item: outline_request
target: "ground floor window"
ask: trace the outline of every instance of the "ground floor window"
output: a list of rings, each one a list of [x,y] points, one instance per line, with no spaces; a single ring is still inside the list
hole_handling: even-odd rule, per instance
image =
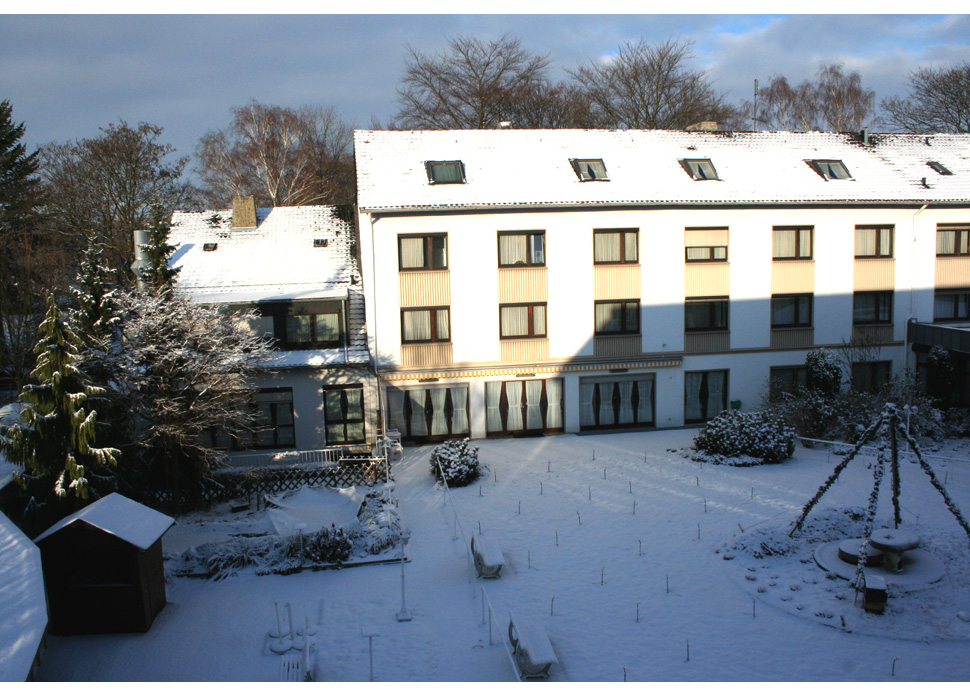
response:
[[[326,439],[328,445],[360,444],[365,442],[363,389],[359,384],[345,387],[326,387],[323,392],[324,408],[324,413],[326,424]]]
[[[685,373],[685,422],[690,423],[705,422],[727,409],[728,379],[728,371],[718,371],[692,372]]]
[[[388,428],[397,429],[405,439],[446,439],[451,436],[466,436],[469,432],[468,405],[468,385],[451,385],[438,387],[399,389],[391,387],[387,389]]]
[[[255,412],[256,427],[252,430],[236,436],[230,436],[228,427],[214,429],[207,433],[208,444],[219,449],[235,450],[258,449],[269,449],[295,447],[295,428],[292,389],[287,387],[261,390],[254,395],[251,405]]]
[[[793,394],[806,386],[807,371],[804,365],[796,366],[771,367],[769,379],[769,397],[771,401],[776,401],[781,398],[783,394]]]
[[[857,391],[875,393],[886,383],[891,379],[891,361],[870,361],[868,362],[852,362],[851,367],[851,387]]]
[[[563,430],[563,388],[561,379],[549,379],[547,380],[535,380],[491,382],[486,383],[486,428],[489,435],[513,434],[528,432]]]
[[[581,380],[580,388],[581,406],[581,430],[591,429],[654,425],[654,395],[655,379],[654,375],[639,375],[625,378],[590,378]]]

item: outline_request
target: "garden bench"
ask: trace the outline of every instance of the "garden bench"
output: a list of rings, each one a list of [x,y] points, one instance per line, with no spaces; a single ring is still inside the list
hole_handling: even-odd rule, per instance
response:
[[[280,671],[280,682],[295,682],[312,681],[312,676],[310,672],[309,659],[309,652],[310,646],[308,640],[304,646],[303,650],[298,653],[287,653],[281,656]]]
[[[559,663],[557,657],[544,629],[537,624],[519,622],[510,611],[510,620],[508,630],[509,639],[512,645],[516,664],[519,670],[521,679],[534,679],[548,678],[551,665]]]
[[[503,553],[496,543],[490,539],[475,535],[470,542],[474,563],[478,577],[483,578],[498,578],[504,563]]]

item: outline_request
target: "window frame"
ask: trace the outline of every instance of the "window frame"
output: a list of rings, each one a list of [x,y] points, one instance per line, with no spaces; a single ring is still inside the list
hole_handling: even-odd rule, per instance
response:
[[[875,254],[871,255],[859,255],[857,252],[853,258],[860,259],[890,259],[894,258],[894,235],[895,229],[894,225],[855,225],[856,243],[859,232],[876,232]],[[881,239],[884,234],[888,234],[889,242],[889,250],[888,254],[881,254],[879,251],[881,247]]]
[[[722,333],[730,331],[730,298],[726,296],[718,296],[714,297],[708,297],[686,298],[684,304],[684,329],[685,333]],[[687,310],[688,306],[698,306],[704,304],[709,305],[708,313],[708,325],[702,328],[689,328],[687,320]],[[717,313],[716,307],[723,304],[724,310],[723,309],[724,327],[716,326]]]
[[[730,369],[714,370],[684,371],[684,424],[702,423],[708,421],[727,409],[730,402]],[[693,419],[687,417],[688,410],[687,391],[687,375],[702,374],[701,385],[698,395],[700,396],[708,387],[709,375],[714,374],[723,374],[722,397],[721,409],[716,413],[707,413],[708,400],[704,399],[700,401],[701,418]]]
[[[858,291],[853,293],[853,326],[893,326],[894,296],[893,290],[885,291]],[[857,319],[857,300],[862,297],[873,297],[877,299],[875,306],[876,319],[869,321],[861,321]],[[878,319],[882,309],[885,309],[888,316],[887,320]],[[879,301],[879,298],[888,298],[888,301],[884,303]],[[885,307],[879,306],[883,304],[887,305]]]
[[[685,246],[685,263],[724,263],[728,262],[728,245],[699,246]],[[695,250],[698,249],[707,249],[709,254],[708,258],[690,258],[690,250]],[[714,258],[714,252],[717,249],[724,249],[724,258]]]
[[[875,393],[892,379],[892,360],[877,360],[875,361],[857,361],[850,363],[849,380],[850,388],[858,392]],[[883,371],[882,375],[876,377],[876,370]],[[865,371],[861,379],[859,373]],[[859,382],[865,382],[861,388]]]
[[[431,306],[427,307],[411,307],[401,308],[400,312],[401,328],[401,341],[402,345],[414,345],[448,343],[452,343],[450,320],[450,306]],[[404,320],[405,314],[411,312],[429,312],[430,317],[429,321],[431,329],[432,338],[428,339],[409,340],[405,339],[405,324]],[[438,338],[439,333],[438,322],[438,312],[443,310],[447,312],[448,338]]]
[[[807,384],[807,369],[804,364],[799,365],[769,366],[769,401],[776,402],[785,394],[795,394],[799,388],[804,388]],[[787,373],[782,377],[781,372]]]
[[[936,289],[934,295],[934,323],[961,322],[970,321],[970,288],[947,288],[945,289]],[[953,311],[951,316],[941,317],[937,315],[937,309],[939,301],[944,297],[949,297],[953,298]],[[958,311],[960,301],[956,299],[964,295],[964,314],[960,315]]]
[[[641,299],[625,299],[623,300],[598,300],[594,301],[594,337],[600,337],[625,336],[635,336],[641,334]],[[620,305],[620,318],[621,328],[617,331],[601,331],[596,324],[596,308],[605,305]],[[628,316],[627,309],[628,304],[635,306],[636,328],[627,327],[627,320]]]
[[[813,260],[814,256],[814,226],[772,226],[772,261],[800,261]],[[774,252],[775,242],[774,234],[781,231],[793,231],[796,233],[795,246],[795,256],[775,256]],[[806,231],[809,237],[809,255],[805,256],[801,255],[802,237]]]
[[[429,184],[434,185],[462,184],[466,183],[466,173],[464,164],[462,160],[431,160],[425,162],[425,166]],[[460,181],[440,180],[435,179],[435,167],[442,166],[448,166],[450,165],[457,165],[460,176]]]
[[[399,234],[397,238],[399,270],[401,272],[417,272],[449,270],[449,249],[447,232],[441,233]],[[423,239],[424,266],[403,267],[402,241],[408,239]],[[441,266],[434,265],[434,248],[433,243],[435,239],[444,239],[444,249],[445,263]]]
[[[721,180],[710,158],[685,158],[678,161],[691,178],[695,181],[717,181]],[[705,165],[710,168],[710,172],[713,173],[713,177],[703,176],[705,169]]]
[[[340,445],[366,444],[366,408],[364,398],[363,384],[349,384],[336,386],[326,386],[321,389],[324,419],[324,431],[327,446]],[[343,417],[339,420],[331,420],[328,410],[327,393],[340,392],[341,396],[341,409]],[[346,394],[351,391],[360,391],[360,417],[349,418],[349,402]],[[331,439],[331,428],[338,424],[343,426],[344,438],[336,440]],[[361,428],[361,434],[359,438],[351,438],[348,434],[348,426],[360,424]]]
[[[577,177],[580,182],[603,181],[610,181],[609,175],[606,169],[603,158],[570,158],[569,161]],[[602,169],[603,176],[597,176],[596,172],[592,172],[593,176],[585,176],[583,170],[583,166],[594,166],[597,162]]]
[[[518,231],[514,230],[512,231],[500,231],[497,233],[498,257],[498,268],[511,268],[546,267],[546,234],[545,230],[524,230]],[[502,253],[501,238],[510,236],[522,236],[526,237],[526,249],[529,260],[524,263],[502,263],[501,257]],[[534,246],[530,242],[532,237],[540,237],[541,241],[542,262],[536,262],[533,257],[534,253]]]
[[[811,293],[785,293],[771,295],[770,316],[770,325],[771,329],[796,329],[813,328],[814,312],[814,295]],[[795,305],[795,319],[794,323],[786,324],[775,324],[775,302],[783,300],[796,300]],[[808,317],[806,321],[801,321],[799,306],[802,306],[796,301],[802,298],[808,298]]]
[[[546,338],[548,331],[548,310],[546,302],[532,302],[530,303],[505,303],[499,304],[499,330],[500,340],[532,339],[541,338]],[[502,321],[502,308],[528,307],[528,333],[519,335],[504,335],[505,328]],[[538,306],[544,307],[544,330],[541,334],[535,332],[534,308]]]
[[[970,256],[970,224],[965,225],[957,223],[958,224],[940,225],[937,226],[937,235],[936,256],[944,258],[953,258]],[[940,245],[940,234],[950,232],[955,233],[954,246],[954,252],[950,253],[942,253],[939,251]],[[961,252],[961,248],[967,250]]]
[[[826,181],[851,180],[854,178],[842,160],[832,159],[812,159],[806,161],[818,175]],[[845,174],[845,176],[839,176],[837,171],[832,175],[836,167],[840,168]]]
[[[341,348],[347,345],[348,339],[346,300],[332,299],[330,300],[293,301],[270,301],[258,303],[258,308],[261,314],[272,318],[273,334],[277,348],[284,350],[304,350],[320,348]],[[313,316],[336,314],[338,318],[338,336],[336,340],[326,341],[318,341],[315,337],[316,323]],[[290,341],[289,318],[299,316],[311,316],[310,324],[311,340],[306,342]]]
[[[593,228],[593,259],[594,265],[634,265],[639,264],[639,228]],[[596,256],[597,252],[597,248],[596,241],[597,235],[606,235],[608,234],[619,234],[620,240],[620,260],[611,260],[599,261]],[[635,253],[635,258],[631,260],[628,259],[626,239],[628,234],[632,234],[636,235],[636,241],[634,249]]]

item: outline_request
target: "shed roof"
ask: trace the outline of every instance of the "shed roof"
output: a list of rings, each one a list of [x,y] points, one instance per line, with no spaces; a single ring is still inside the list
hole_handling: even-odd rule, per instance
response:
[[[970,134],[870,134],[866,143],[859,134],[819,132],[721,132],[642,130],[560,130],[369,131],[355,131],[359,208],[363,211],[391,211],[501,208],[664,205],[751,205],[913,203],[967,203],[970,199]],[[466,183],[430,184],[425,162],[462,161]],[[608,180],[581,181],[570,163],[572,159],[602,159]],[[848,179],[826,180],[809,163],[814,160],[841,160],[852,177]],[[687,159],[711,159],[718,179],[694,181],[681,162]],[[953,174],[944,175],[931,168],[928,162],[941,162]]]
[[[0,613],[0,682],[23,681],[28,676],[46,627],[48,619],[40,553],[36,546],[4,515],[0,514],[0,605],[4,609]]]
[[[33,542],[38,543],[63,529],[75,524],[83,523],[99,529],[120,539],[144,551],[154,544],[174,523],[174,519],[117,493],[112,493],[107,496],[64,518],[35,538]]]

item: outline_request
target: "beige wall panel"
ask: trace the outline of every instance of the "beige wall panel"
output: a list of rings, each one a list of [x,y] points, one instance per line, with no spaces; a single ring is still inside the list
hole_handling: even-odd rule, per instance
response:
[[[889,343],[893,342],[893,326],[864,326],[860,327],[853,327],[851,340],[855,343],[859,343],[863,345],[875,345]]]
[[[854,263],[853,286],[855,291],[867,291],[890,290],[894,288],[895,280],[894,259],[856,259]]]
[[[685,230],[685,247],[696,246],[728,246],[728,228],[722,229],[689,229]]]
[[[709,333],[685,333],[685,353],[698,353],[721,352],[729,350],[730,346],[730,332],[713,332]]]
[[[961,288],[970,287],[970,258],[953,258],[939,257],[936,260],[935,277],[935,288]]]
[[[641,268],[639,264],[631,264],[629,265],[603,266],[593,266],[593,286],[594,300],[629,299],[641,299]]]
[[[772,294],[814,293],[814,284],[815,274],[814,261],[782,261],[784,262],[772,262],[771,289]]]
[[[439,344],[401,345],[402,368],[423,368],[444,367],[452,364],[452,343],[441,343]]]
[[[726,263],[693,263],[685,265],[685,297],[699,297],[726,296],[730,294],[730,265]]]
[[[399,272],[399,294],[401,307],[451,306],[450,271],[425,271],[423,272]]]
[[[500,342],[500,358],[503,362],[512,363],[533,362],[549,359],[549,339],[537,339],[523,340],[506,340]]]
[[[597,357],[615,357],[636,356],[642,354],[642,340],[640,335],[634,336],[627,336],[594,338],[594,355]]]
[[[498,303],[548,302],[548,273],[545,267],[539,268],[499,268],[498,273]]]
[[[773,329],[771,332],[770,344],[772,348],[806,348],[814,345],[814,329],[810,328],[801,328],[799,329]]]

